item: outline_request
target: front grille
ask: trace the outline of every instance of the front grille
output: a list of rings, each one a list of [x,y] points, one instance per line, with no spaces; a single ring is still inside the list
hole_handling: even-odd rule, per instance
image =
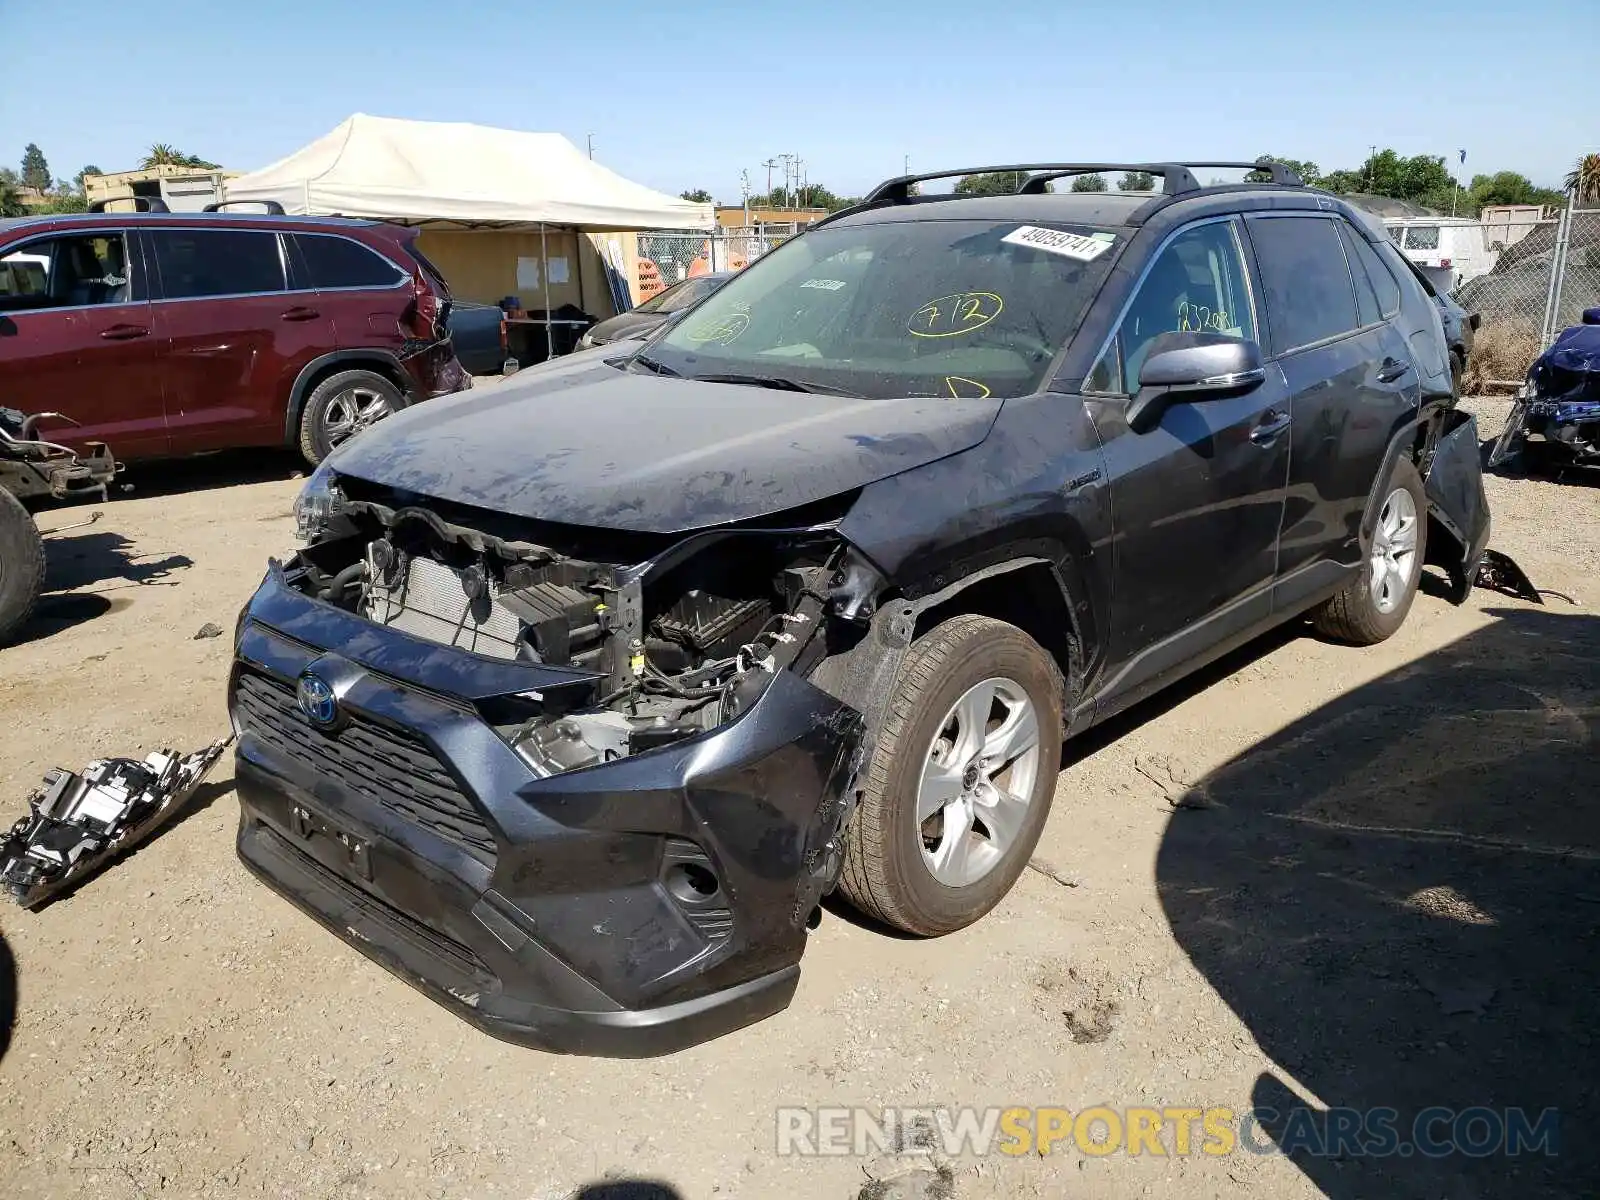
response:
[[[334,734],[313,729],[297,709],[294,690],[287,684],[256,673],[242,673],[238,679],[234,700],[239,726],[317,776],[332,779],[347,790],[371,800],[462,849],[490,867],[495,863],[496,842],[486,823],[431,750],[420,741],[352,713],[350,723]]]

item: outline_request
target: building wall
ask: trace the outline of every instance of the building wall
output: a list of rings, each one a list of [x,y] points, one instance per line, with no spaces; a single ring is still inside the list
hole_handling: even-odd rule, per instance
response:
[[[744,206],[717,206],[716,217],[719,226],[725,228],[736,228],[752,224],[792,224],[807,225],[828,215],[827,210],[819,208],[786,208],[751,206],[747,222]]]
[[[614,314],[615,308],[593,238],[567,230],[546,230],[542,251],[539,230],[469,230],[431,227],[420,230],[417,246],[443,273],[453,293],[463,300],[494,304],[511,294],[519,297],[526,310],[546,308],[542,254],[546,252],[551,259],[565,258],[569,274],[567,282],[549,284],[549,308],[572,304],[601,319]],[[518,286],[518,258],[527,258],[540,262],[540,287]]]

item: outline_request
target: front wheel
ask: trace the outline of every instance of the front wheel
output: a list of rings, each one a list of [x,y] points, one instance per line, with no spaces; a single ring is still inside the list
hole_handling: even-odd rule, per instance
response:
[[[341,444],[388,416],[406,407],[406,396],[394,383],[373,371],[359,369],[338,372],[317,385],[305,402],[301,418],[300,447],[303,456],[314,468]]]
[[[45,569],[45,554],[41,537],[30,513],[10,492],[0,488],[0,645],[6,645],[11,636],[28,618],[42,589]]]
[[[1356,645],[1373,645],[1390,637],[1405,621],[1418,589],[1426,547],[1426,497],[1423,482],[1414,464],[1404,457],[1397,462],[1385,488],[1371,542],[1359,573],[1344,590],[1312,612],[1313,625],[1323,634]]]
[[[1047,819],[1060,764],[1063,696],[1060,672],[1051,656],[1021,629],[987,617],[963,614],[941,623],[913,643],[906,656],[866,771],[864,792],[848,833],[839,891],[862,913],[922,937],[948,933],[976,922],[1007,894],[1032,854]]]

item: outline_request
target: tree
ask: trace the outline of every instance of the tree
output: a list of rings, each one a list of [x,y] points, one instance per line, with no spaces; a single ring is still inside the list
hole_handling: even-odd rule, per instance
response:
[[[694,189],[681,192],[679,197],[684,200],[696,203],[715,203],[712,194],[704,189]]]
[[[1418,155],[1406,158],[1387,148],[1372,154],[1358,169],[1333,171],[1320,180],[1320,186],[1338,193],[1367,193],[1411,202],[1440,211],[1448,211],[1456,198],[1458,183],[1445,167],[1443,156]]]
[[[21,164],[21,181],[24,186],[36,189],[42,193],[50,189],[52,180],[47,161],[37,144],[29,143],[25,149]]]
[[[139,164],[141,169],[150,169],[165,165],[181,165],[181,160],[186,157],[169,144],[157,143],[151,146]]]
[[[1318,164],[1308,160],[1297,160],[1282,156],[1272,155],[1264,155],[1263,157],[1283,165],[1296,174],[1308,186],[1318,186],[1322,178]],[[1246,175],[1246,181],[1255,183],[1270,182],[1270,172],[1256,170]]]
[[[1600,201],[1600,154],[1587,154],[1580,158],[1564,180],[1563,191],[1574,195],[1578,203],[1587,203]]]
[[[959,195],[991,195],[1014,194],[1027,177],[1025,172],[1005,171],[963,176],[957,181],[953,191]]]
[[[27,210],[23,204],[15,182],[15,175],[6,169],[5,174],[11,176],[10,179],[0,176],[0,217],[12,217],[25,215]]]
[[[98,166],[90,164],[82,168],[72,181],[74,186],[80,194],[86,191],[85,176],[92,175],[103,175],[104,173]]]
[[[1108,184],[1104,177],[1097,173],[1091,173],[1075,176],[1072,181],[1071,192],[1104,192],[1108,190]]]
[[[1141,192],[1154,190],[1155,180],[1151,173],[1143,171],[1133,171],[1122,174],[1118,185],[1118,189],[1125,192]]]
[[[1485,206],[1498,205],[1558,205],[1564,201],[1563,193],[1554,189],[1539,187],[1518,172],[1503,171],[1490,175],[1476,175],[1463,195],[1458,211],[1463,215],[1474,215]]]

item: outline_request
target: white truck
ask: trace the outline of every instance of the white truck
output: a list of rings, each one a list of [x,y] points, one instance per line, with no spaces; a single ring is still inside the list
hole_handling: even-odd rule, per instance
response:
[[[1467,281],[1492,271],[1499,253],[1488,248],[1481,222],[1465,218],[1425,217],[1385,221],[1385,225],[1396,244],[1424,273],[1437,290],[1449,293]]]

